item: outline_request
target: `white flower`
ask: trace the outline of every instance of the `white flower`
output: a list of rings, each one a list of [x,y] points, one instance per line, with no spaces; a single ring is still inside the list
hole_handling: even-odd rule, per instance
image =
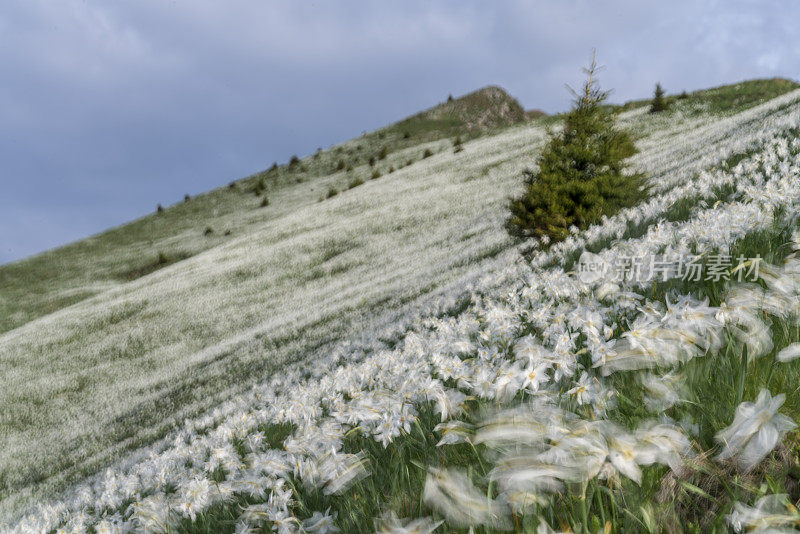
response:
[[[375,531],[380,534],[432,534],[444,521],[434,522],[431,518],[427,517],[410,520],[400,520],[393,511],[383,515],[379,521],[376,521],[379,525]]]
[[[716,439],[725,446],[717,458],[724,459],[735,457],[746,471],[751,469],[770,453],[785,433],[798,426],[788,417],[777,412],[786,397],[782,394],[772,397],[768,390],[762,389],[755,403],[745,402],[741,403],[737,409],[733,423],[718,433]]]
[[[423,500],[427,505],[443,514],[454,526],[465,527],[476,525],[486,525],[502,529],[509,525],[506,508],[503,504],[488,497],[485,492],[479,491],[465,474],[455,470],[445,470],[433,468],[429,468],[423,492]]]
[[[800,358],[800,343],[793,343],[781,350],[776,356],[777,361],[786,362],[791,361],[795,359]]]
[[[783,494],[768,495],[759,499],[753,508],[738,502],[734,504],[734,509],[727,517],[728,522],[736,532],[768,533],[791,532],[796,532],[795,528],[785,528],[800,526],[800,515],[797,510],[789,501],[787,496]]]
[[[316,511],[313,513],[312,517],[305,520],[302,523],[304,531],[313,534],[319,534],[334,533],[341,532],[339,528],[335,526],[334,522],[338,513],[330,514],[330,507],[323,513]]]
[[[579,405],[590,403],[597,399],[599,396],[601,389],[597,379],[585,372],[583,372],[580,378],[576,383],[575,387],[571,388],[567,393],[575,397]]]
[[[462,421],[455,420],[438,424],[433,430],[437,432],[442,432],[442,438],[437,444],[437,446],[448,445],[465,442],[470,442],[470,437],[473,433],[473,429],[472,426]]]

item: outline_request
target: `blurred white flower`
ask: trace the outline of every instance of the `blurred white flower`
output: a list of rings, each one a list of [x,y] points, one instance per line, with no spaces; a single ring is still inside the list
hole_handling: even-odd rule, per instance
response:
[[[776,356],[777,361],[786,362],[791,361],[795,359],[800,358],[800,343],[793,343],[781,350]]]
[[[376,532],[379,534],[432,534],[444,521],[434,522],[431,518],[427,517],[407,520],[402,520],[398,518],[394,512],[388,512],[376,521]]]
[[[796,532],[795,528],[800,526],[800,513],[789,501],[787,495],[778,494],[764,496],[756,502],[754,507],[747,506],[739,502],[735,503],[733,510],[727,517],[727,521],[736,532],[748,532],[761,534],[791,532]]]
[[[330,514],[330,507],[323,513],[316,511],[312,514],[312,517],[307,519],[302,522],[303,530],[311,534],[325,534],[330,533],[334,534],[340,532],[339,528],[335,526],[334,522],[338,513]]]
[[[503,530],[509,528],[510,524],[507,516],[508,512],[505,505],[488,497],[485,493],[478,490],[464,473],[451,469],[446,470],[433,468],[429,468],[423,492],[423,499],[426,504],[444,515],[453,525],[464,527],[479,525],[484,525]]]
[[[777,411],[786,399],[783,393],[772,397],[768,390],[762,389],[755,403],[749,402],[743,402],[738,407],[732,424],[718,433],[716,439],[725,446],[718,456],[719,460],[735,457],[742,467],[747,470],[751,469],[770,453],[785,433],[797,426],[793,420]]]

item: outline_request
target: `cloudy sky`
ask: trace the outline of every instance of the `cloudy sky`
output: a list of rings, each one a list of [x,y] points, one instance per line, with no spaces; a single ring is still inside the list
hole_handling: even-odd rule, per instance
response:
[[[800,18],[800,3],[794,0],[712,1],[472,1],[322,2],[246,0],[59,0],[1,0],[0,23],[0,263],[12,261],[130,220],[154,209],[157,203],[168,204],[259,170],[296,153],[302,155],[394,121],[445,99],[490,84],[502,85],[527,108],[562,111],[570,100],[563,83],[580,83],[580,69],[595,46],[605,67],[601,85],[615,90],[613,101],[648,96],[657,80],[669,91],[689,90],[758,77],[800,77],[800,42],[795,25]]]

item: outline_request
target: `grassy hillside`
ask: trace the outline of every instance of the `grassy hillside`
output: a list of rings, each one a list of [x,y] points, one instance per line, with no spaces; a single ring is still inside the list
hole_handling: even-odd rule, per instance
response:
[[[353,183],[370,180],[376,173],[386,175],[422,160],[426,150],[437,152],[451,148],[448,140],[478,136],[524,121],[522,107],[500,88],[490,87],[460,97],[387,127],[289,164],[282,165],[203,194],[90,238],[11,264],[0,266],[0,332],[4,332],[163,267],[248,234],[254,228],[325,199],[331,190],[344,191]],[[269,206],[261,208],[264,196],[269,198]]]
[[[514,338],[537,335],[549,348],[548,323],[559,336],[567,322],[581,328],[583,318],[571,316],[568,271],[581,251],[658,250],[684,238],[714,248],[767,226],[755,208],[765,203],[750,176],[791,165],[796,152],[773,144],[794,134],[800,115],[800,96],[796,92],[754,107],[743,100],[719,113],[677,105],[654,117],[640,105],[620,114],[620,122],[634,132],[641,151],[630,163],[650,176],[655,198],[534,256],[533,266],[519,263],[515,246],[502,229],[507,196],[520,186],[520,171],[533,163],[546,134],[542,121],[524,121],[524,112],[492,88],[440,106],[410,119],[283,167],[242,180],[93,238],[1,268],[0,283],[5,330],[0,339],[0,516],[9,516],[114,462],[118,476],[135,478],[135,491],[101,477],[90,493],[92,515],[121,511],[141,528],[146,505],[185,521],[181,529],[209,532],[232,531],[241,510],[264,501],[240,495],[250,471],[260,440],[299,461],[288,481],[300,520],[334,505],[348,531],[364,531],[379,512],[389,510],[411,517],[433,513],[419,500],[426,474],[412,466],[435,458],[438,466],[485,463],[496,457],[459,449],[453,454],[436,452],[431,402],[454,403],[452,417],[460,413],[459,395],[470,394],[479,407],[491,407],[511,340],[492,333],[508,314],[524,316],[527,330],[515,330]],[[302,485],[306,462],[323,462],[330,448],[371,460],[374,477],[340,500]],[[217,495],[196,503],[201,517],[179,506],[193,480],[228,483],[237,497],[230,502]],[[393,417],[397,409],[406,419],[385,421],[392,433],[384,435],[375,413]],[[475,366],[464,378],[448,378],[462,359]],[[482,132],[455,152],[451,136],[474,133]],[[471,109],[470,101],[496,103],[496,114]],[[406,449],[398,437],[419,434]],[[553,391],[573,385],[568,373]],[[390,480],[388,475],[405,470],[408,476]],[[662,289],[646,296],[665,300]],[[618,296],[622,311],[630,294]],[[464,416],[475,423],[479,411]],[[750,166],[735,166],[750,157]]]
[[[668,106],[684,101],[682,105],[687,105],[695,108],[699,107],[706,111],[716,113],[723,113],[741,110],[760,104],[794,90],[800,86],[796,81],[778,78],[764,79],[748,80],[737,83],[692,92],[674,91],[664,98]],[[626,111],[650,105],[650,99],[642,99],[629,102],[613,107],[620,111]]]

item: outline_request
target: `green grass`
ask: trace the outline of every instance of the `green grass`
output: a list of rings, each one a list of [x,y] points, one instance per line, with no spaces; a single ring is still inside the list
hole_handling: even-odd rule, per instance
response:
[[[668,107],[682,101],[686,105],[695,105],[699,104],[706,107],[707,111],[714,113],[741,111],[782,95],[798,88],[800,84],[792,80],[779,78],[763,79],[749,80],[713,88],[689,92],[687,98],[679,98],[682,88],[673,88],[674,93],[664,97]],[[631,101],[624,104],[611,106],[614,111],[626,111],[650,105],[650,98]]]

